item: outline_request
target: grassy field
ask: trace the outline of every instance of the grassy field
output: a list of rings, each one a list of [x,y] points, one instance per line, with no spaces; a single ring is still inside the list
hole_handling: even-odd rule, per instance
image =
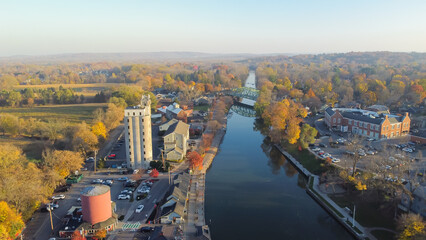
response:
[[[26,118],[32,117],[43,120],[52,119],[62,119],[74,123],[79,123],[83,121],[90,122],[93,118],[93,111],[98,108],[106,108],[108,104],[104,103],[91,103],[87,104],[79,104],[59,105],[55,105],[39,106],[30,108],[26,107],[22,108],[0,108],[0,113],[7,113],[12,114],[19,117]]]
[[[316,175],[319,175],[327,170],[324,164],[324,161],[318,159],[311,153],[308,150],[304,149],[301,151],[299,151],[297,144],[290,144],[287,142],[285,142],[283,148],[289,153],[298,161],[308,170],[312,173]]]
[[[383,206],[378,202],[372,202],[362,201],[359,196],[343,195],[345,196],[329,196],[333,201],[341,207],[348,207],[353,210],[353,203],[356,198],[356,220],[361,224],[366,227],[382,227],[390,229],[395,231],[395,222],[393,219],[393,212],[388,208],[382,210]]]
[[[117,87],[124,84],[125,83],[93,83],[91,84],[50,84],[30,85],[20,85],[14,86],[14,89],[21,89],[30,88],[37,89],[53,88],[57,89],[61,86],[64,88],[80,89],[87,88],[106,88]],[[127,84],[125,85],[130,85],[128,84]]]
[[[35,159],[41,159],[42,155],[42,151],[44,148],[44,142],[41,140],[31,139],[22,137],[18,138],[10,138],[7,136],[0,136],[0,145],[5,144],[10,144],[18,147],[23,150],[23,151],[27,157],[30,161],[35,161]]]

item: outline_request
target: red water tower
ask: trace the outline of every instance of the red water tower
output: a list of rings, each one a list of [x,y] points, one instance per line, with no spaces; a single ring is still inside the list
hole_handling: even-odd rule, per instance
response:
[[[112,217],[111,198],[110,187],[103,185],[93,185],[85,188],[81,193],[81,199],[83,215],[83,220],[93,225],[94,224],[105,221]]]

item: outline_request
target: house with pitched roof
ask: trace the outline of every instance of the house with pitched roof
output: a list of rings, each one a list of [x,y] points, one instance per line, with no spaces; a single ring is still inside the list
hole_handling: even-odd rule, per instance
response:
[[[187,150],[187,142],[189,138],[189,125],[181,121],[179,121],[169,126],[163,138],[164,142],[164,156],[166,160],[170,160],[175,161],[183,159],[186,154]]]
[[[406,135],[410,132],[410,124],[411,120],[407,112],[402,116],[389,114],[379,113],[372,111],[359,109],[341,108],[327,108],[325,111],[325,122],[329,129],[345,132],[350,132],[354,134],[376,139],[382,139],[393,138]]]

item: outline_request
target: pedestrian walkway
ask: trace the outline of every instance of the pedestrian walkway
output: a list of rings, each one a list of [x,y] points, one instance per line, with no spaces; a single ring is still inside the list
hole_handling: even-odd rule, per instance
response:
[[[309,171],[299,162],[291,155],[287,152],[280,146],[276,144],[275,146],[300,172],[309,178],[307,191],[309,195],[315,199],[321,205],[333,216],[347,229],[355,236],[359,239],[364,239],[367,237],[372,240],[376,239],[373,235],[349,215],[350,214],[336,204],[334,201],[329,198],[327,194],[321,191],[319,183],[319,177],[313,174]]]

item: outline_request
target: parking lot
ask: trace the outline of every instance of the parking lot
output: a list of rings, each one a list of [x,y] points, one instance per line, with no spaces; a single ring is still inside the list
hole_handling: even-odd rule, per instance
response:
[[[364,170],[368,168],[371,169],[372,163],[382,164],[387,171],[396,166],[408,165],[407,167],[414,172],[424,173],[426,169],[426,164],[425,160],[426,148],[421,145],[413,143],[405,143],[400,139],[395,139],[375,141],[365,139],[357,144],[357,146],[351,146],[350,142],[350,138],[337,136],[324,136],[316,140],[315,145],[310,146],[311,151],[315,153],[320,159],[329,159],[333,164],[346,169],[352,168],[353,160],[352,156],[356,155],[359,159],[356,165],[358,169]],[[396,176],[397,170],[395,167],[394,173]],[[379,161],[381,163],[375,162],[372,161]]]

